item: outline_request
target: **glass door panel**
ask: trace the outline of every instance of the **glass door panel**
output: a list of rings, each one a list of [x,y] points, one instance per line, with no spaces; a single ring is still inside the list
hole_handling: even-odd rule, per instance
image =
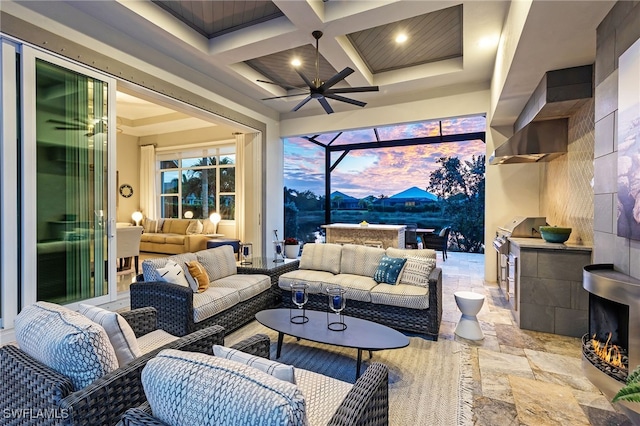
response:
[[[35,64],[36,95],[35,99],[36,125],[36,213],[37,299],[64,304],[107,295],[109,290],[107,283],[108,273],[108,238],[106,225],[108,214],[108,148],[108,83],[37,58]]]

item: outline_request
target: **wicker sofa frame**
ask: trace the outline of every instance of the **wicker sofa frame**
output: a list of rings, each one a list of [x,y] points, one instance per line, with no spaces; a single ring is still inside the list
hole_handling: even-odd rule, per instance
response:
[[[348,316],[369,320],[385,325],[398,330],[421,334],[437,342],[442,315],[442,269],[436,266],[429,275],[429,308],[424,310],[365,302],[356,300],[348,300],[343,313]],[[320,294],[308,294],[308,301],[305,307],[314,310],[326,311],[328,307],[328,300],[326,295]],[[292,301],[290,290],[280,289],[282,294],[283,307],[296,308]]]
[[[141,381],[141,373],[144,366],[162,349],[175,349],[212,354],[212,344],[223,344],[225,330],[218,325],[191,334],[140,357],[128,364],[98,379],[88,386],[78,391],[74,391],[70,379],[41,363],[13,345],[0,346],[0,370],[3,374],[3,379],[0,383],[0,412],[12,415],[11,419],[5,419],[4,425],[105,425],[112,425],[119,421],[122,414],[129,408],[137,406],[146,401]],[[154,308],[143,308],[121,313],[139,337],[157,329],[156,312]],[[41,411],[46,415],[32,417]]]
[[[150,306],[155,308],[158,313],[158,327],[176,336],[183,336],[198,330],[217,324],[223,326],[227,333],[231,333],[254,319],[257,312],[279,306],[281,297],[277,285],[279,274],[297,269],[298,261],[285,264],[277,271],[248,267],[238,267],[238,274],[264,274],[269,276],[271,280],[271,287],[263,292],[253,297],[200,322],[194,322],[193,303],[193,292],[188,288],[164,282],[141,282],[133,283],[130,287],[130,301],[132,309],[140,307]]]
[[[370,365],[362,376],[358,379],[337,410],[328,424],[330,426],[387,426],[389,422],[388,373],[387,366],[375,362]],[[148,403],[144,403],[140,407],[127,410],[119,424],[125,426],[166,426],[166,424],[153,417]],[[261,334],[257,334],[237,344],[233,348],[258,356],[269,358],[270,352],[270,341],[268,336]]]

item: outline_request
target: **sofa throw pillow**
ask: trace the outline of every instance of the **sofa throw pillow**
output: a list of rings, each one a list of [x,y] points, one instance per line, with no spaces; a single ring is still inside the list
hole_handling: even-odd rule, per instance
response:
[[[200,293],[205,291],[209,286],[209,277],[206,270],[202,264],[196,260],[186,263],[189,273],[194,281],[190,282],[190,286],[194,293]],[[194,286],[197,282],[197,287]]]
[[[261,425],[302,426],[308,424],[304,395],[296,385],[280,380],[252,367],[226,359],[205,354],[166,349],[149,361],[143,370],[141,379],[144,391],[154,416],[168,425],[246,425],[250,424]]]
[[[201,234],[202,232],[204,227],[202,222],[198,220],[196,220],[189,224],[189,225],[186,230],[186,235],[190,235]]]
[[[14,329],[16,341],[23,351],[37,360],[70,379],[74,390],[83,389],[97,379],[118,368],[118,361],[115,352],[103,327],[77,312],[56,304],[45,302],[38,302],[25,308],[16,316]]]
[[[118,359],[119,366],[122,367],[143,354],[139,347],[134,331],[125,319],[120,314],[99,307],[86,304],[79,304],[79,312],[89,319],[96,323],[101,325],[105,330]]]
[[[145,218],[143,228],[144,226],[144,232],[147,233],[156,233],[160,231],[159,226],[159,222],[160,221],[151,219]]]
[[[381,283],[394,284],[396,283],[406,261],[406,259],[402,258],[395,258],[383,255],[381,259],[377,269],[374,274],[373,278],[376,282]]]
[[[159,278],[162,281],[168,282],[179,285],[185,287],[189,287],[189,283],[181,266],[172,260],[168,260],[166,264],[163,268],[158,268],[157,270]]]
[[[429,276],[431,272],[436,266],[436,259],[420,257],[408,257],[404,268],[400,276],[399,283],[423,287],[429,287]]]
[[[281,380],[283,380],[293,384],[296,384],[293,366],[284,364],[257,356],[251,355],[241,351],[223,346],[219,345],[213,345],[213,352],[215,356],[232,360],[254,367]]]

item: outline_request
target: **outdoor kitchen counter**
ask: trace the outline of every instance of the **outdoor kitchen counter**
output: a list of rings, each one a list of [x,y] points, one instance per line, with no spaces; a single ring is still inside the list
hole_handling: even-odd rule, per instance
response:
[[[584,245],[567,245],[560,243],[548,243],[540,238],[509,238],[510,246],[509,261],[512,265],[509,278],[515,290],[510,302],[515,320],[521,329],[525,329],[575,337],[579,337],[588,332],[588,292],[582,287],[583,268],[591,263],[591,247]]]
[[[521,248],[541,249],[558,250],[569,250],[588,251],[592,251],[592,247],[587,245],[582,245],[562,243],[550,243],[541,238],[513,238],[511,237],[507,239],[513,244]]]
[[[365,226],[358,224],[336,223],[322,226],[326,231],[326,243],[350,243],[364,245],[374,245],[379,244],[385,249],[389,247],[405,248],[405,242],[404,233],[407,225],[373,224],[369,224]]]

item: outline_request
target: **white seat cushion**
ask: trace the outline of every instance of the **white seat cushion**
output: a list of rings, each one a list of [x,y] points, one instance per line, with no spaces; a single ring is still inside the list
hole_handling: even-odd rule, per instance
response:
[[[429,305],[429,292],[428,287],[424,287],[412,285],[402,284],[393,285],[381,283],[376,286],[371,290],[370,295],[372,303],[402,307],[416,309],[428,309]]]
[[[149,360],[142,373],[142,384],[154,417],[170,425],[259,425],[264,426],[275,425],[290,426],[307,425],[305,399],[297,386],[269,375],[253,367],[223,358],[196,353],[173,350],[163,350],[154,358]]]
[[[210,287],[202,293],[194,293],[193,298],[194,318],[194,322],[199,322],[225,310],[235,305],[241,301],[237,290],[232,288],[216,287]]]
[[[118,368],[118,360],[115,352],[103,327],[95,323],[80,313],[72,311],[62,306],[46,302],[38,302],[32,305],[25,307],[15,319],[15,329],[16,340],[19,346],[24,352],[56,371],[66,376],[71,380],[74,390],[79,390],[87,386],[97,379]]]
[[[299,265],[299,269],[313,270],[330,272],[336,274],[340,272],[342,246],[338,244],[332,244],[308,243],[304,245]]]
[[[334,274],[329,272],[312,270],[299,269],[282,274],[279,278],[278,284],[279,288],[290,291],[292,283],[305,282],[308,286],[307,292],[313,294],[322,293],[324,290],[324,283],[334,277]]]
[[[275,377],[293,384],[296,384],[295,380],[294,369],[293,365],[288,365],[250,354],[234,349],[219,345],[213,345],[213,352],[215,356],[231,360],[255,367],[257,369]]]
[[[365,276],[369,277],[373,277],[384,254],[385,254],[385,250],[381,248],[363,246],[361,245],[345,244],[342,249],[342,253],[340,269],[340,274],[348,274]]]
[[[138,344],[140,348],[141,353],[144,354],[148,353],[165,345],[179,339],[179,337],[174,336],[165,331],[161,329],[157,329],[138,338]]]
[[[328,280],[323,286],[324,292],[326,292],[326,289],[334,285],[338,285],[342,287],[346,290],[345,296],[348,304],[348,300],[356,300],[364,302],[370,302],[372,301],[370,293],[371,289],[372,289],[379,284],[372,278],[358,275],[344,274],[338,274]]]
[[[119,314],[99,307],[86,304],[79,304],[79,312],[91,320],[101,325],[105,330],[118,358],[118,362],[121,367],[127,364],[142,354],[137,341],[134,331],[125,319]]]
[[[237,268],[235,255],[233,251],[233,247],[229,245],[224,245],[219,247],[199,251],[195,253],[197,259],[204,267],[209,277],[210,282],[218,280],[218,279],[237,274]]]
[[[240,301],[245,301],[259,294],[268,289],[271,285],[270,277],[266,275],[254,274],[234,274],[211,282],[209,287],[223,287],[237,289]]]
[[[296,368],[294,372],[297,385],[304,396],[306,404],[307,416],[310,426],[326,426],[353,386],[352,384],[345,382],[317,373],[302,369]]]

